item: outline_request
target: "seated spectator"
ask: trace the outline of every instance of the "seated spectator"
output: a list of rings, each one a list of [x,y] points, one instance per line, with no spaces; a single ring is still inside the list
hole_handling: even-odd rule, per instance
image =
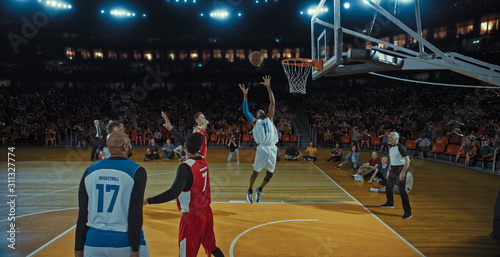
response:
[[[323,135],[324,142],[325,142],[327,147],[330,147],[332,143],[332,135],[330,131],[330,129],[327,129],[325,133]]]
[[[449,143],[451,144],[460,145],[462,141],[462,136],[463,136],[460,132],[460,128],[456,128],[446,134],[450,138]]]
[[[162,140],[162,134],[158,131],[160,130],[156,129],[153,135],[154,138],[157,143],[160,143]]]
[[[176,148],[174,150],[174,154],[175,152],[179,161],[185,161],[186,159],[186,152],[185,143],[184,141],[184,145],[180,145]]]
[[[228,146],[228,147],[230,150],[228,158],[228,162],[229,162],[233,159],[232,158],[235,151],[237,155],[237,163],[241,162],[240,161],[239,156],[239,148],[238,150],[239,145],[236,141],[235,137],[233,135],[230,139]]]
[[[359,157],[358,148],[354,145],[353,145],[350,152],[346,157],[346,161],[345,161],[334,168],[339,169],[343,166],[346,165],[354,166],[352,170],[354,171],[359,167],[360,167]]]
[[[461,154],[465,154],[466,156],[466,165],[469,166],[471,165],[470,160],[473,156],[474,158],[474,153],[476,152],[476,148],[475,144],[472,143],[471,137],[467,137],[466,140],[466,142],[461,146],[459,151],[456,156],[456,159],[454,163],[457,164],[461,156]]]
[[[370,139],[371,135],[368,133],[368,129],[365,129],[361,134],[361,143],[360,148],[362,149],[364,144],[365,145],[366,145],[368,150],[369,148],[370,150]]]
[[[298,150],[294,145],[293,143],[290,143],[290,145],[287,149],[286,148],[285,157],[288,161],[292,160],[297,161],[300,156],[300,154]]]
[[[149,161],[155,159],[159,159],[159,155],[160,149],[159,145],[155,144],[155,140],[152,138],[151,140],[150,138],[148,149],[147,147],[147,152],[145,156],[144,161]]]
[[[415,141],[416,145],[416,147],[415,151],[413,155],[415,157],[419,153],[419,149],[423,151],[423,157],[426,158],[427,158],[428,154],[428,148],[431,144],[431,143],[427,137],[428,136],[424,133],[421,133],[419,138]]]
[[[333,160],[335,162],[341,161],[343,153],[342,152],[342,148],[339,147],[341,146],[337,143],[335,148],[331,151],[331,157],[326,161],[328,162]]]
[[[370,179],[367,183],[372,183],[374,180],[380,184],[385,186],[387,182],[387,173],[389,169],[388,159],[387,157],[383,157],[381,161],[382,163],[377,166]]]
[[[486,168],[487,160],[492,157],[494,153],[494,149],[490,146],[491,142],[491,138],[490,140],[489,138],[484,140],[484,144],[479,150],[478,154],[475,155],[473,159],[472,166],[475,166],[477,162],[478,158],[482,158],[483,164],[483,169],[486,170]]]
[[[377,152],[373,151],[372,153],[372,157],[368,162],[364,163],[352,177],[356,179],[358,181],[363,181],[365,176],[369,176],[369,174],[371,175],[377,168],[380,163],[381,165],[381,161],[378,157],[378,156]]]
[[[309,147],[305,150],[305,154],[303,156],[304,160],[309,161],[316,161],[317,157],[316,158],[317,152],[317,148],[315,147],[313,142],[310,142],[310,143]]]
[[[163,161],[167,161],[174,156],[174,145],[172,144],[170,139],[167,139],[163,146],[161,150],[162,150],[163,154]]]

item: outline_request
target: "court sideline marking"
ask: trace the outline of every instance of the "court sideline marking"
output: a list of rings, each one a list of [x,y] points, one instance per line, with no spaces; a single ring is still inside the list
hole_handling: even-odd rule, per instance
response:
[[[75,228],[76,228],[76,225],[73,226],[64,232],[54,238],[50,241],[33,252],[26,256],[26,257],[30,257],[32,256],[46,247],[57,240],[61,237],[68,233]]]
[[[305,221],[320,221],[317,219],[294,219],[292,220],[286,220],[276,221],[258,225],[246,230],[237,236],[233,241],[230,247],[230,257],[234,257],[233,250],[236,243],[239,239],[242,236],[248,232],[252,230],[263,226],[279,223],[287,222],[291,222],[298,221],[296,222]]]
[[[422,256],[426,256],[421,252],[405,239],[389,226],[384,222],[377,216],[374,214],[367,208],[356,199],[343,188],[338,184],[321,169],[313,163],[310,163],[314,166],[322,173],[331,181],[337,186],[341,189],[350,197],[357,203],[361,206],[390,230],[402,240],[406,243],[419,254]]]

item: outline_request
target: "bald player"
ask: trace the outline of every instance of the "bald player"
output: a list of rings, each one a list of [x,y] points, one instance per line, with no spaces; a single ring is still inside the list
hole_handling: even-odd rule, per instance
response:
[[[79,209],[75,239],[75,257],[97,257],[95,256],[124,257],[129,256],[136,257],[149,256],[149,252],[142,229],[143,217],[143,200],[147,177],[146,170],[128,158],[132,156],[132,146],[127,134],[118,131],[111,133],[107,140],[107,145],[111,154],[110,158],[97,161],[85,171],[81,180],[79,188]]]

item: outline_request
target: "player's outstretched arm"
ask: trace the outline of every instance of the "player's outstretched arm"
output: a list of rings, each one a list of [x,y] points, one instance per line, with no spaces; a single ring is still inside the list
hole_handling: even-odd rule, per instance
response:
[[[162,116],[165,121],[165,123],[163,125],[166,129],[170,131],[171,129],[172,131],[173,126],[172,126],[170,121],[167,115],[163,110],[161,114]]]
[[[253,122],[255,118],[253,116],[249,111],[248,108],[248,102],[247,97],[249,88],[245,88],[244,84],[239,84],[239,86],[242,91],[244,96],[243,107],[243,112],[245,116],[248,120],[248,121]]]
[[[267,75],[263,77],[263,82],[260,83],[265,86],[267,86],[266,87],[268,91],[270,102],[268,114],[269,118],[272,119],[274,118],[275,110],[275,100],[274,95],[272,91],[270,82],[271,80],[271,76],[269,75]]]

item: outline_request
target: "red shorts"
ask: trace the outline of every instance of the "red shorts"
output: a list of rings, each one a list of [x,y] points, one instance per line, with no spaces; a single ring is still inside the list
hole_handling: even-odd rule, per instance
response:
[[[201,244],[202,244],[208,257],[210,257],[212,252],[218,248],[215,242],[215,238],[213,226],[213,214],[210,205],[209,207],[193,212],[183,214],[180,222],[179,233],[179,245],[180,257],[196,257],[198,253]]]

